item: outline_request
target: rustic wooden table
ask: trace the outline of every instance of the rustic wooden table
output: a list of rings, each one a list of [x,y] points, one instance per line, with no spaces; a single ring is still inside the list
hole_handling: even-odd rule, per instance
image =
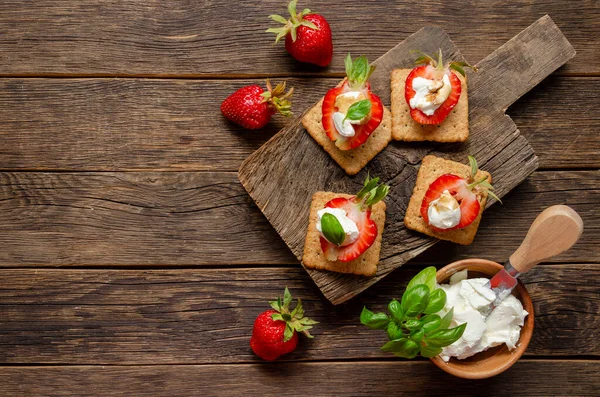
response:
[[[100,396],[321,395],[381,396],[408,393],[487,395],[597,395],[600,385],[600,247],[600,106],[600,6],[597,0],[581,0],[575,7],[567,1],[410,2],[305,0],[300,3],[327,16],[334,32],[335,57],[331,67],[320,69],[297,64],[263,30],[269,25],[268,14],[285,12],[284,1],[237,2],[227,1],[4,1],[0,5],[0,394],[4,396]],[[355,299],[336,307],[327,302],[238,182],[236,172],[242,161],[289,121],[277,117],[265,131],[245,132],[224,121],[219,112],[220,101],[238,87],[267,78],[284,79],[296,87],[295,110],[303,111],[343,76],[343,55],[364,53],[374,59],[426,24],[439,25],[449,33],[469,61],[477,62],[547,12],[578,51],[576,57],[507,110],[539,157],[540,169],[486,213],[474,244],[466,248],[442,243],[398,270]],[[454,379],[423,359],[405,361],[379,351],[384,336],[357,324],[362,305],[380,309],[402,290],[408,279],[427,264],[439,266],[460,258],[485,257],[502,263],[518,245],[534,217],[547,205],[567,203],[582,215],[586,230],[577,246],[523,277],[535,303],[536,327],[526,355],[508,372],[483,382]],[[286,285],[305,302],[306,312],[319,321],[314,340],[301,342],[297,350],[275,363],[264,363],[252,354],[248,344],[253,320]]]

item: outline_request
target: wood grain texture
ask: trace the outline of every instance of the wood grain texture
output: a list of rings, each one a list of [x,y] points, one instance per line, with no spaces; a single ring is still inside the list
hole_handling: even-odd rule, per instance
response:
[[[188,172],[142,173],[0,173],[0,206],[3,210],[3,220],[0,227],[0,262],[40,265],[49,261],[55,265],[80,264],[170,264],[190,265],[205,264],[234,264],[262,263],[274,260],[286,263],[294,261],[288,250],[251,201],[237,181],[234,173],[192,173]]]
[[[249,193],[297,258],[301,258],[311,196],[316,191],[356,192],[367,172],[380,177],[390,185],[386,226],[387,239],[383,241],[377,275],[370,278],[342,275],[324,271],[309,270],[310,274],[328,299],[337,304],[349,299],[375,283],[395,269],[433,245],[438,241],[407,230],[402,220],[415,182],[418,163],[424,155],[431,151],[448,159],[464,162],[467,155],[475,155],[482,169],[492,174],[496,193],[501,197],[521,182],[537,168],[537,158],[510,118],[502,113],[516,99],[574,56],[574,50],[550,18],[546,16],[538,20],[479,63],[480,71],[471,75],[469,106],[470,137],[468,142],[449,145],[424,145],[417,148],[409,143],[399,143],[389,146],[355,177],[347,177],[305,132],[297,120],[279,133],[244,162],[239,171],[240,180]],[[385,105],[389,102],[389,75],[394,68],[409,66],[412,62],[411,49],[419,48],[432,54],[439,46],[447,59],[462,59],[456,47],[442,30],[437,28],[423,28],[374,62],[378,67],[370,80],[375,92],[380,95]],[[495,90],[495,97],[489,90]]]
[[[236,171],[243,160],[292,120],[275,116],[267,128],[253,132],[245,131],[226,121],[219,113],[220,102],[237,88],[251,84],[265,84],[261,79],[237,80],[62,79],[34,79],[0,78],[0,167],[5,170],[38,169],[81,171],[160,170],[203,170]],[[530,143],[539,159],[541,168],[590,167],[600,168],[600,141],[596,138],[600,119],[600,107],[589,104],[589,98],[600,92],[600,78],[550,77],[523,97],[507,111]],[[296,88],[293,108],[299,113],[320,99],[324,92],[338,82],[337,78],[318,79],[288,78],[288,83]]]
[[[467,59],[474,62],[484,57],[544,14],[551,15],[581,55],[580,61],[570,63],[563,71],[567,73],[600,73],[600,56],[597,51],[600,10],[595,0],[582,0],[566,12],[564,3],[555,1],[533,2],[529,0],[470,2],[467,6],[440,0],[424,0],[418,6],[406,1],[370,0],[367,13],[363,4],[322,0],[303,0],[300,5],[322,13],[331,23],[334,41],[334,59],[332,65],[325,69],[307,67],[296,62],[287,54],[282,45],[273,46],[273,35],[263,31],[274,24],[267,15],[285,13],[285,2],[280,0],[265,0],[258,2],[237,2],[233,8],[229,2],[174,0],[168,2],[120,1],[69,0],[60,2],[45,0],[30,2],[6,0],[0,4],[0,75],[111,75],[186,76],[236,74],[286,74],[343,72],[343,59],[346,53],[363,53],[374,59],[423,26],[434,24],[446,30],[453,38]]]
[[[235,173],[188,172],[65,173],[20,172],[16,173],[0,173],[0,213],[4,214],[0,227],[0,266],[184,266],[258,264],[292,264],[298,262],[240,185]],[[446,243],[416,259],[421,263],[439,264],[467,257],[481,257],[504,262],[518,246],[536,215],[548,206],[561,203],[572,206],[584,218],[585,232],[576,247],[552,261],[600,262],[600,215],[596,207],[600,199],[600,171],[546,171],[535,173],[506,197],[504,205],[495,205],[486,211],[474,243],[466,248]],[[386,225],[383,241],[393,245],[396,241]]]
[[[257,315],[269,307],[267,301],[282,295],[284,286],[288,286],[293,296],[302,299],[307,315],[320,322],[312,331],[314,340],[302,339],[297,350],[284,357],[282,361],[373,359],[394,359],[392,355],[378,350],[387,340],[386,332],[370,330],[359,323],[359,315],[364,305],[375,311],[384,311],[391,298],[400,298],[407,283],[422,267],[405,266],[359,297],[343,305],[333,306],[323,297],[302,268],[196,269],[162,270],[104,270],[4,269],[0,281],[0,364],[193,364],[261,362],[248,347],[252,326]],[[600,356],[600,304],[597,295],[600,285],[600,264],[568,264],[564,265],[541,265],[523,277],[534,303],[536,316],[534,335],[525,354],[529,356]]]
[[[460,390],[462,395],[479,395],[484,389],[487,396],[563,396],[568,389],[569,395],[579,397],[596,396],[600,383],[597,376],[600,369],[599,361],[549,360],[543,361],[522,359],[506,372],[493,378],[476,382],[452,377],[425,361],[415,361],[328,363],[266,363],[245,365],[157,366],[106,367],[102,366],[38,367],[15,368],[11,367],[0,367],[0,393],[14,397],[34,396],[71,397],[87,395],[91,389],[97,397],[133,396],[174,396],[182,397],[201,396],[266,396],[289,395],[301,385],[301,395],[328,396],[350,395],[355,396],[412,395],[446,395],[450,384],[453,390]]]

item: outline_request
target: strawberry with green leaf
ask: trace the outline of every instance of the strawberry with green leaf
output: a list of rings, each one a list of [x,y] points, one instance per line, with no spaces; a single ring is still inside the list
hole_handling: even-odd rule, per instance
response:
[[[226,98],[221,105],[221,111],[224,116],[231,121],[247,129],[258,129],[264,127],[275,113],[279,113],[286,117],[292,116],[290,98],[293,92],[293,88],[286,93],[286,83],[280,83],[273,89],[269,80],[266,81],[267,91],[258,85],[252,85],[243,87],[239,89]]]
[[[372,92],[368,80],[376,66],[370,65],[366,56],[361,56],[353,61],[349,53],[345,59],[346,77],[341,86],[330,89],[325,96],[322,105],[322,125],[327,135],[336,145],[340,150],[348,150],[356,148],[365,143],[368,138],[382,122],[384,112],[383,105],[379,97]]]
[[[464,68],[467,67],[476,70],[476,68],[465,62],[450,62],[444,65],[442,61],[442,53],[440,48],[437,60],[421,51],[414,51],[422,54],[414,61],[419,66],[414,68],[407,77],[405,85],[405,98],[410,108],[411,117],[420,124],[439,124],[443,122],[458,102],[461,95],[461,82],[455,71],[465,76]]]
[[[304,310],[300,299],[299,298],[296,306],[292,311],[290,308],[292,297],[286,286],[284,293],[283,301],[279,296],[276,301],[269,302],[272,308],[260,314],[255,320],[250,345],[255,354],[264,359],[269,361],[274,360],[284,354],[291,352],[296,348],[298,341],[298,333],[302,333],[309,338],[314,338],[309,332],[317,322],[304,316]]]
[[[330,27],[326,19],[322,16],[305,9],[300,12],[296,12],[297,0],[293,0],[288,4],[289,20],[279,15],[270,15],[269,17],[275,21],[283,24],[283,27],[266,29],[267,32],[276,34],[276,44],[285,36],[285,47],[289,54],[297,60],[303,62],[315,64],[324,67],[331,63],[333,52],[332,35]]]
[[[375,221],[371,219],[371,208],[389,193],[389,185],[379,184],[379,178],[371,178],[367,176],[363,187],[357,195],[349,198],[338,197],[331,200],[325,204],[325,208],[342,209],[348,218],[356,224],[358,231],[358,236],[354,241],[348,242],[342,225],[334,215],[325,212],[321,219],[321,235],[320,239],[321,247],[327,260],[347,262],[354,260],[364,253],[375,241],[378,234],[378,229]]]

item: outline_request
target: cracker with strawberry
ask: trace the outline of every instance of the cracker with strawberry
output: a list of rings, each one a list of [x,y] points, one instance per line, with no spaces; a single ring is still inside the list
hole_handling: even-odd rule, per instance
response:
[[[353,60],[349,53],[345,61],[347,77],[337,86],[329,90],[321,101],[306,113],[302,120],[303,125],[316,142],[350,175],[356,174],[372,159],[386,147],[391,140],[391,114],[383,105],[380,99],[371,89],[368,79],[375,69],[364,55]]]
[[[384,184],[379,184],[379,178],[373,178],[367,177],[361,190],[355,195],[327,192],[316,192],[313,196],[309,217],[309,221],[302,262],[307,268],[367,276],[374,276],[377,271],[377,265],[379,261],[382,235],[385,222],[386,204],[382,201],[389,191],[389,187]]]
[[[417,58],[415,62],[418,66],[412,69],[394,69],[391,74],[391,90],[392,132],[394,140],[409,141],[462,142],[467,141],[469,134],[469,118],[467,84],[467,79],[464,67],[475,68],[463,62],[453,62],[443,63],[442,54],[440,49],[437,60],[425,54]]]
[[[488,172],[479,170],[475,159],[469,155],[470,166],[431,155],[427,155],[422,160],[413,192],[405,215],[404,222],[407,228],[441,239],[464,245],[471,244],[477,232],[483,211],[489,195],[500,201],[493,192],[492,179]]]

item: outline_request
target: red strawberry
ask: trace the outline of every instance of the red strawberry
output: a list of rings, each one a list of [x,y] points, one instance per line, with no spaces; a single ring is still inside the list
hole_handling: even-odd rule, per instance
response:
[[[432,230],[439,232],[464,228],[471,224],[477,217],[480,211],[480,201],[484,191],[499,201],[501,200],[492,192],[493,188],[491,184],[484,178],[478,181],[474,179],[478,170],[476,161],[473,157],[469,156],[469,160],[471,165],[471,176],[467,179],[463,178],[453,174],[445,174],[437,178],[429,187],[423,199],[420,211],[423,218]],[[442,229],[429,225],[428,211],[431,202],[439,198],[446,189],[459,203],[461,216],[459,224],[454,227],[446,229]]]
[[[463,67],[470,67],[475,70],[477,69],[463,62],[450,62],[444,67],[442,63],[442,54],[440,49],[437,61],[425,54],[416,59],[416,64],[424,63],[426,65],[415,67],[411,72],[406,79],[405,90],[405,98],[410,108],[410,114],[415,121],[421,124],[438,124],[442,123],[457,103],[461,94],[461,82],[457,75],[451,69],[461,73],[464,77],[465,73]],[[432,115],[426,115],[420,108],[412,108],[409,101],[415,97],[416,92],[413,88],[413,80],[418,77],[441,82],[445,74],[449,77],[451,88],[449,95],[444,101],[435,111]],[[439,84],[437,88],[430,94],[434,99],[443,84]]]
[[[298,341],[298,332],[304,333],[307,337],[312,338],[308,330],[313,328],[312,326],[318,322],[305,317],[300,298],[294,309],[290,312],[289,306],[292,300],[292,296],[286,286],[283,301],[279,298],[275,301],[269,302],[273,310],[268,310],[260,314],[255,320],[250,345],[255,354],[266,360],[274,360],[284,354],[291,352],[296,348]]]
[[[383,184],[378,186],[379,178],[366,178],[363,189],[357,195],[350,198],[335,198],[326,203],[325,207],[330,208],[339,208],[345,211],[347,217],[356,223],[359,233],[358,238],[353,242],[347,245],[342,245],[345,236],[342,228],[341,231],[341,238],[336,237],[336,230],[332,229],[326,230],[332,226],[321,223],[323,233],[327,238],[321,236],[320,240],[322,249],[327,260],[333,261],[338,260],[344,262],[348,262],[357,258],[365,252],[375,241],[378,233],[378,229],[376,224],[371,218],[371,207],[385,197],[389,190],[389,186]],[[335,228],[342,226],[338,223]]]
[[[371,92],[371,88],[367,80],[376,68],[368,64],[367,58],[362,56],[353,61],[349,53],[345,60],[347,77],[340,87],[330,89],[325,96],[322,105],[322,123],[327,135],[336,145],[340,150],[350,150],[362,145],[379,125],[383,118],[383,106],[379,97]],[[334,115],[339,112],[349,119],[354,131],[354,137],[343,136],[336,127],[334,121]],[[355,99],[339,101],[341,94],[354,93],[358,95]]]
[[[225,99],[221,105],[221,113],[228,119],[248,129],[256,129],[264,127],[270,120],[272,115],[277,112],[287,117],[291,115],[291,104],[289,100],[293,92],[293,87],[285,94],[285,82],[278,85],[273,89],[268,79],[266,93],[260,86],[256,85],[247,86],[239,89]]]
[[[323,16],[313,13],[308,9],[304,9],[301,13],[296,12],[297,0],[293,0],[288,5],[288,10],[291,17],[289,21],[279,15],[270,15],[269,17],[275,21],[286,25],[279,28],[269,28],[266,32],[277,34],[276,43],[280,41],[281,38],[285,37],[285,48],[296,60],[314,64],[324,67],[331,63],[333,52],[332,35],[330,27],[327,21]]]

